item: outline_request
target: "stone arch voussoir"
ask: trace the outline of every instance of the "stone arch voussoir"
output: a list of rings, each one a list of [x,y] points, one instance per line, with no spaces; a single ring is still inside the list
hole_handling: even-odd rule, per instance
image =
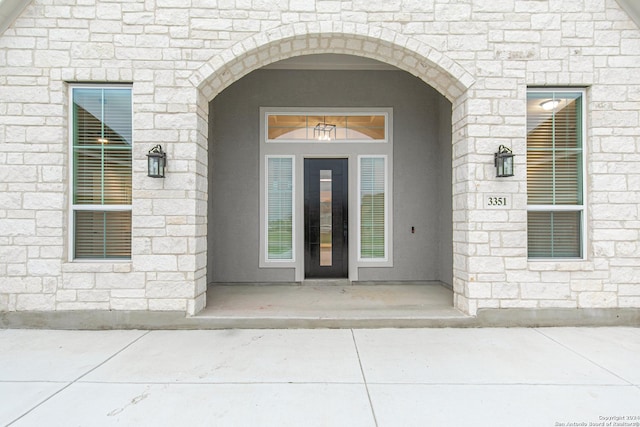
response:
[[[300,23],[281,26],[252,36],[244,40],[215,56],[192,74],[190,81],[198,88],[203,101],[208,102],[224,89],[247,74],[271,63],[296,56],[326,53],[348,54],[377,60],[413,74],[432,86],[453,103],[475,82],[473,76],[453,60],[422,41],[409,37],[388,29],[361,24],[326,21],[317,23]]]

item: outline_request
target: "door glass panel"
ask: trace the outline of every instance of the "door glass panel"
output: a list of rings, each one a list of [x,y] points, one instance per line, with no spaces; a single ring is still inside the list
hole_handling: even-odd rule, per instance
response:
[[[320,266],[332,266],[332,170],[320,170]]]

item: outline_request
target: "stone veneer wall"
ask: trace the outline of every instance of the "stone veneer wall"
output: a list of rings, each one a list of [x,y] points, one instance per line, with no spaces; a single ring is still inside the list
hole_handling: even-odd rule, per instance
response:
[[[640,307],[640,138],[639,113],[640,89],[640,31],[614,0],[357,0],[157,0],[135,1],[34,0],[0,37],[0,311],[31,310],[177,310],[192,314],[204,307],[206,286],[207,150],[208,102],[223,89],[246,74],[269,63],[297,55],[328,52],[359,55],[383,61],[418,76],[452,101],[454,291],[456,306],[473,315],[481,308],[534,307]],[[132,82],[134,103],[133,253],[131,262],[69,262],[67,255],[69,182],[68,123],[68,82]],[[587,186],[587,261],[528,262],[526,254],[525,100],[527,86],[587,86]],[[145,152],[158,142],[168,151],[169,173],[163,181],[145,177]],[[500,180],[494,178],[493,153],[501,143],[516,152],[516,177]],[[504,210],[483,209],[483,196],[496,193],[511,195],[512,205]]]

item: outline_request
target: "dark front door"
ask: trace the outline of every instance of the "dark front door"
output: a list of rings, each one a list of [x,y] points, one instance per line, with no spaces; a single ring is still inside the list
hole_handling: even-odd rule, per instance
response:
[[[348,166],[347,159],[305,159],[305,274],[305,278],[348,278]]]

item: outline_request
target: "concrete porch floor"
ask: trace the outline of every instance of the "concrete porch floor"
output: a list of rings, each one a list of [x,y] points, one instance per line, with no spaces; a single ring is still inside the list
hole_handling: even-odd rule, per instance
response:
[[[438,282],[386,282],[382,284],[344,284],[339,282],[319,281],[312,284],[274,284],[264,285],[242,284],[226,284],[210,285],[207,294],[207,307],[194,317],[203,320],[231,322],[240,327],[273,327],[396,327],[421,326],[460,326],[472,319],[453,307],[453,292]]]

